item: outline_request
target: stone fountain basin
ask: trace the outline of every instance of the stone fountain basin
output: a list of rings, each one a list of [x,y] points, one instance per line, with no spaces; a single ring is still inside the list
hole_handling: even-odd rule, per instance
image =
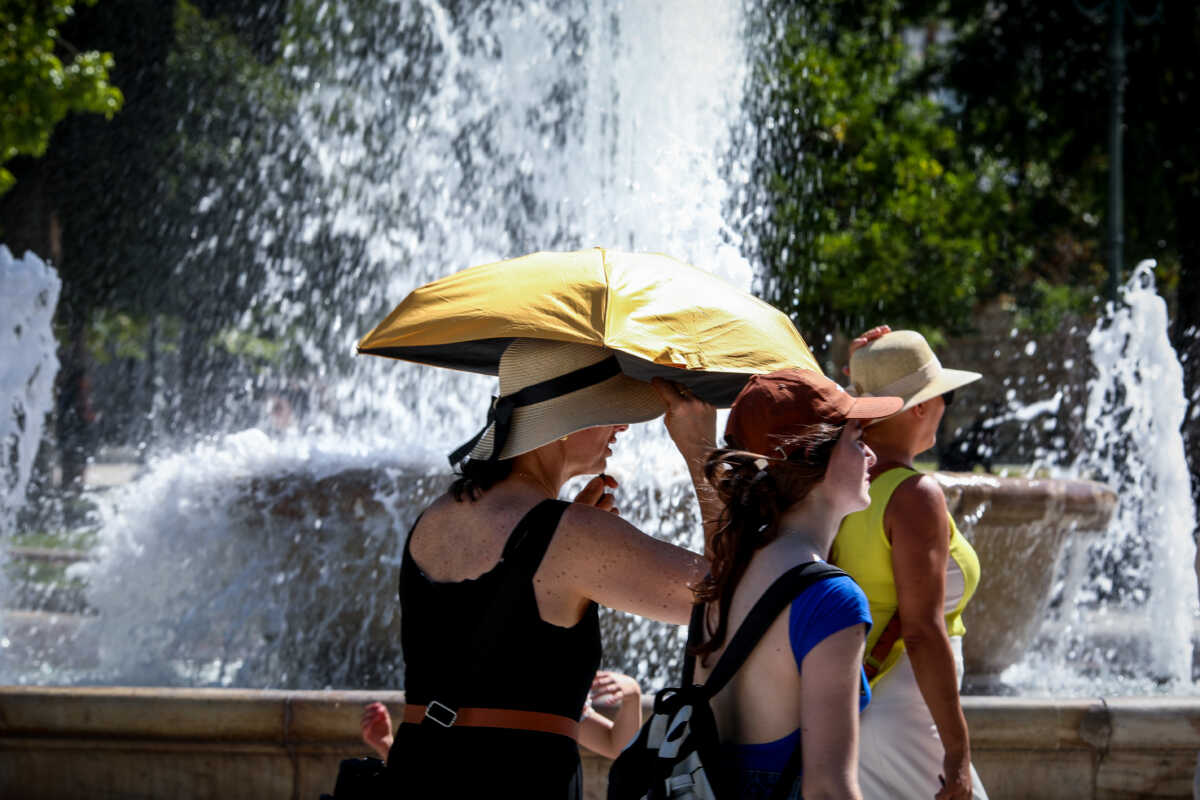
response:
[[[240,563],[250,563],[267,575],[286,572],[292,580],[253,591],[272,591],[271,636],[256,682],[239,684],[303,689],[313,687],[400,688],[403,684],[395,584],[402,537],[420,509],[445,488],[449,476],[432,476],[405,467],[355,468],[316,477],[299,472],[259,477],[211,490],[209,505],[219,506],[227,533],[208,540],[213,554],[205,556],[195,532],[184,532],[185,555],[211,573],[202,590],[220,592],[219,578]],[[965,685],[968,692],[1002,692],[999,676],[1031,647],[1046,613],[1060,557],[1072,535],[1093,535],[1105,529],[1117,500],[1109,488],[1091,481],[1012,478],[970,474],[936,473],[952,514],[979,554],[983,580],[966,612]],[[675,626],[631,624],[622,614],[603,616],[607,665],[651,679],[675,674],[680,647]],[[37,662],[94,661],[97,645],[94,627],[99,618],[72,619],[67,627],[57,614],[54,619],[35,618],[10,627],[15,653],[29,649]],[[677,491],[625,489],[621,505],[634,510],[634,522],[646,530],[685,546],[698,546],[696,507],[686,486]],[[222,656],[219,619],[208,636],[177,644],[187,650],[169,655],[201,661]],[[166,569],[175,559],[125,555],[127,574]],[[162,624],[174,624],[169,613]]]
[[[965,685],[981,692],[1000,688],[1000,673],[1023,658],[1044,621],[1059,561],[1071,536],[1096,536],[1104,531],[1112,517],[1117,501],[1115,493],[1103,484],[1086,480],[1013,478],[961,473],[934,473],[944,491],[949,511],[977,552],[981,566],[981,582],[963,617],[968,632],[964,640]]]
[[[1020,478],[941,472],[933,474],[945,492],[949,511],[980,556],[982,581],[965,614],[964,666],[968,686],[988,693],[1002,688],[999,675],[1022,658],[1032,644],[1045,617],[1058,565],[1066,546],[1073,536],[1097,536],[1105,530],[1115,510],[1117,495],[1104,484],[1086,480]],[[356,470],[308,483],[295,477],[255,484],[258,509],[276,522],[318,516],[325,518],[328,532],[364,525],[365,517],[386,512],[374,498],[378,494],[379,478],[366,471]],[[655,504],[659,518],[674,519],[680,529],[669,533],[660,527],[657,532],[686,545],[689,527],[698,525],[690,492],[681,492]],[[441,480],[425,480],[414,486],[403,518],[412,518],[444,484]],[[639,646],[626,641],[628,631],[608,623],[604,632],[609,650]],[[661,637],[641,642],[642,649],[667,646]],[[645,509],[646,519],[633,521],[649,531],[655,528]],[[640,498],[632,505],[646,509],[646,498]],[[395,644],[394,630],[384,634]],[[386,511],[395,520],[395,509]]]
[[[1020,660],[1032,644],[1045,617],[1058,565],[1068,541],[1074,536],[1097,536],[1105,530],[1115,510],[1117,495],[1104,484],[1086,480],[1000,477],[991,475],[940,472],[933,475],[945,492],[949,511],[978,553],[982,571],[981,583],[965,614],[964,663],[967,685],[985,693],[1001,689],[1000,673]],[[400,518],[411,519],[446,483],[428,478],[400,491],[405,509],[400,515],[377,502],[381,477],[364,470],[353,470],[316,481],[305,481],[295,476],[254,482],[255,508],[270,519],[264,528],[317,516],[325,519],[325,533],[354,531],[374,515],[386,514],[394,526]],[[685,545],[698,522],[690,492],[679,492],[655,501],[638,496],[632,505],[644,519],[633,519],[636,524]],[[611,658],[618,658],[617,650],[640,646],[627,640],[628,630],[606,623],[605,635]],[[669,646],[662,637],[642,640],[641,649]],[[677,530],[654,526],[663,519],[673,520]],[[382,632],[395,645],[395,631]]]

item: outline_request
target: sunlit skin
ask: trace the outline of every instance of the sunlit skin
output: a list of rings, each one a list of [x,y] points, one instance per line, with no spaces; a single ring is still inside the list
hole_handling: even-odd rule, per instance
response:
[[[617,482],[609,476],[603,475],[618,434],[627,430],[629,425],[608,425],[591,427],[575,432],[548,445],[517,457],[514,461],[512,474],[508,481],[531,481],[549,493],[552,487],[560,486],[576,475],[596,474],[606,490],[617,488]],[[594,502],[606,504],[604,510],[616,511],[612,504],[612,495],[605,492]]]
[[[831,457],[825,478],[818,488],[835,495],[846,494],[845,498],[839,497],[831,498],[831,505],[839,509],[846,509],[843,515],[868,507],[870,503],[869,490],[871,476],[870,471],[876,461],[876,455],[863,439],[864,427],[859,420],[847,422]]]
[[[714,698],[713,706],[723,741],[751,744],[775,741],[801,728],[804,797],[858,798],[857,773],[859,671],[865,648],[866,626],[851,626],[828,637],[806,654],[800,673],[796,668],[787,625],[789,612],[785,610],[726,688]],[[728,630],[736,630],[759,597],[778,577],[797,564],[826,558],[843,516],[869,506],[869,471],[876,458],[862,439],[862,423],[847,422],[831,455],[824,479],[801,501],[788,508],[779,519],[779,536],[754,554],[732,597]],[[709,657],[706,665],[698,665],[698,679],[706,679],[721,650]]]
[[[951,531],[943,492],[931,475],[910,477],[895,490],[884,514],[884,530],[892,545],[893,572],[897,591],[902,636],[920,691],[934,720],[945,751],[943,770],[945,784],[936,796],[937,800],[966,800],[972,794],[969,735],[958,692],[957,670],[944,618],[945,580]],[[873,478],[897,466],[912,468],[915,457],[933,447],[945,407],[944,397],[938,396],[913,406],[897,415],[867,428],[863,437],[879,458],[870,471]]]
[[[896,466],[912,467],[915,457],[935,446],[938,428],[945,411],[945,401],[940,395],[908,408],[899,414],[870,426],[864,431],[864,439],[877,456],[877,462],[872,469],[872,478]]]

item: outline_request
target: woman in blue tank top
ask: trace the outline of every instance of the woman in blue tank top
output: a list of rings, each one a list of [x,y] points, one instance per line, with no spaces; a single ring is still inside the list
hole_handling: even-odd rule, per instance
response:
[[[808,370],[788,370],[752,378],[734,403],[725,431],[728,448],[712,452],[704,469],[725,507],[710,546],[711,573],[696,587],[697,600],[706,603],[706,639],[697,649],[697,678],[704,681],[732,635],[757,601],[776,579],[797,565],[826,558],[842,516],[869,505],[867,471],[875,457],[861,440],[862,422],[895,413],[900,398],[853,398],[830,380]],[[870,613],[865,596],[852,579],[842,576],[816,582],[799,594],[760,640],[740,670],[711,701],[729,774],[734,776],[741,799],[797,796],[860,799],[856,773],[858,714],[870,698],[861,666]],[[799,748],[802,772],[790,786],[777,786],[790,758]]]

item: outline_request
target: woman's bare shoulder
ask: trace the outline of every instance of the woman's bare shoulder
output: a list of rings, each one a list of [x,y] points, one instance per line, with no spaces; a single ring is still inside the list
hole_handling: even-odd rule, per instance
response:
[[[887,510],[890,516],[894,511],[904,515],[946,512],[945,495],[940,485],[933,476],[925,473],[919,473],[909,477],[900,483],[892,494]]]
[[[884,524],[889,540],[897,547],[901,541],[918,548],[929,546],[940,547],[949,539],[948,512],[944,494],[940,486],[932,476],[923,474],[912,476],[898,486],[887,506],[884,516]]]
[[[423,513],[423,518],[428,517],[435,517],[467,507],[471,506],[471,501],[466,499],[460,501],[456,500],[450,492],[446,492],[436,498],[428,505]]]
[[[492,538],[510,532],[531,505],[522,498],[508,498],[499,494],[492,495],[486,494],[474,500],[465,497],[460,500],[448,492],[436,498],[423,512],[414,530],[416,542],[431,538],[461,542]]]

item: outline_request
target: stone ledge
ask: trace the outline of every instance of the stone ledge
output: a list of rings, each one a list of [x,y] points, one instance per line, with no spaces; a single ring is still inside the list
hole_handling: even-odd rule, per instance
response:
[[[1103,750],[1144,747],[1192,750],[1200,750],[1200,697],[1096,698],[1062,699],[967,696],[962,699],[971,732],[972,749],[996,749],[1012,747],[1044,749],[1089,748]]]
[[[232,689],[189,689],[126,687],[0,687],[0,739],[16,736],[29,737],[131,739],[275,743],[283,747],[300,742],[338,746],[352,743],[361,747],[358,724],[363,704],[378,700],[386,703],[394,718],[403,712],[404,692],[320,691],[287,691]]]
[[[83,797],[170,797],[175,800],[280,797],[313,798],[332,789],[339,760],[368,754],[357,733],[362,705],[383,700],[397,719],[403,708],[404,692],[323,691],[278,691],[101,687],[0,687],[0,797],[54,800]],[[993,800],[1052,798],[1189,798],[1200,742],[1200,698],[1086,698],[1076,699],[965,697],[962,703],[971,729],[974,760]],[[585,798],[602,798],[609,760],[584,752]]]
[[[970,729],[973,760],[993,800],[1005,798],[1091,798],[1111,800],[1130,798],[1191,798],[1200,742],[1200,697],[1061,699],[964,697],[963,704]]]

